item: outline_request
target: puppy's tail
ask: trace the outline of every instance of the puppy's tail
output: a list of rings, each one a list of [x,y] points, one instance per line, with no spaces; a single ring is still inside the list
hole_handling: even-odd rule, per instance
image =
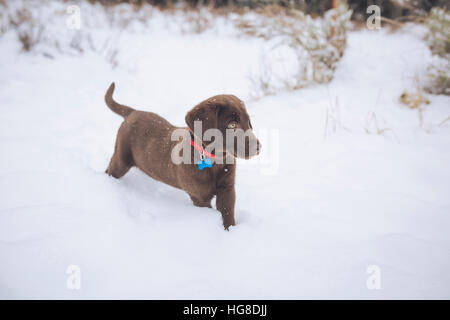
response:
[[[120,115],[125,118],[126,117],[134,111],[136,110],[134,109],[129,107],[118,103],[114,100],[112,96],[115,89],[115,83],[113,82],[108,89],[105,95],[105,101],[107,106],[114,112]]]

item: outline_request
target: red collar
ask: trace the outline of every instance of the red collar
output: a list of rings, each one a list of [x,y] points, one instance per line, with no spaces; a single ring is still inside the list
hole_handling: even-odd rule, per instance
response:
[[[189,127],[188,130],[189,131],[191,136],[190,145],[194,147],[196,149],[202,154],[210,158],[216,158],[216,156],[207,151],[195,142],[192,138],[193,136],[192,132]]]

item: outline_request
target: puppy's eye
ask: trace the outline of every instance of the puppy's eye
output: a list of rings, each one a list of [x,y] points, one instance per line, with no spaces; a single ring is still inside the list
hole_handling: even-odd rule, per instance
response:
[[[228,124],[227,128],[230,129],[235,129],[237,125],[236,122],[232,122]]]

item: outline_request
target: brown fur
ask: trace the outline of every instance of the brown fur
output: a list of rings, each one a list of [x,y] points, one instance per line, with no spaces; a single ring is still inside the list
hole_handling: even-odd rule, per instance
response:
[[[222,164],[214,163],[213,168],[206,168],[200,171],[194,161],[194,156],[197,151],[189,144],[188,148],[191,148],[191,164],[176,164],[172,162],[171,157],[172,150],[178,143],[191,143],[189,138],[179,141],[171,141],[172,132],[176,129],[183,129],[174,126],[157,114],[150,112],[139,111],[115,102],[112,97],[115,86],[113,82],[105,95],[105,102],[111,110],[125,118],[119,129],[116,140],[115,149],[106,173],[118,179],[126,174],[131,167],[136,166],[152,178],[187,192],[195,205],[201,207],[211,207],[211,200],[216,196],[216,209],[221,212],[225,229],[231,225],[235,225],[234,209],[235,203],[235,179],[236,165],[234,160],[231,164]],[[231,95],[218,95],[205,100],[188,112],[185,118],[188,128],[185,128],[187,137],[189,137],[188,127],[193,131],[193,122],[197,120],[202,121],[203,132],[211,128],[216,128],[222,131],[224,138],[226,128],[230,121],[234,122],[237,118],[238,126],[244,130],[251,129],[250,119],[241,100]],[[237,150],[228,150],[224,155],[216,154],[216,156],[230,157],[230,154],[244,158],[248,158],[253,155],[246,147],[245,154],[239,155]],[[259,153],[260,145],[256,139],[258,148],[257,153]]]

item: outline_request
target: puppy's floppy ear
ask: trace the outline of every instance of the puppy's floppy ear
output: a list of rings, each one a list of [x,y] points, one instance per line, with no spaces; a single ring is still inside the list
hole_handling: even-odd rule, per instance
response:
[[[194,121],[201,121],[202,125],[202,137],[206,130],[213,128],[218,128],[218,117],[220,109],[220,106],[207,100],[205,100],[196,106],[191,110],[187,114],[185,118],[186,123],[191,130],[194,131]]]

